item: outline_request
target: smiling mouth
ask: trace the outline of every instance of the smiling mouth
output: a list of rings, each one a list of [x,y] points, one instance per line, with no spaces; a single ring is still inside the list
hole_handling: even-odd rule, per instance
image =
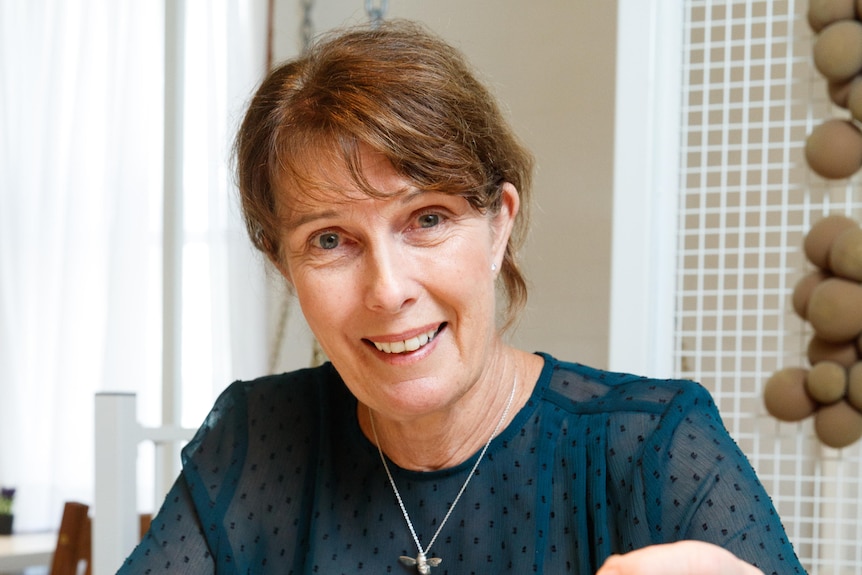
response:
[[[396,354],[413,352],[423,347],[432,341],[443,328],[447,324],[443,323],[435,329],[406,340],[390,342],[377,342],[369,340],[379,351],[389,354]]]

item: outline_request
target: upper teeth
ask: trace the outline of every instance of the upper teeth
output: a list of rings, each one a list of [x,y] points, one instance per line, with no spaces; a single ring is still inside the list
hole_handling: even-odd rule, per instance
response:
[[[395,353],[411,352],[416,350],[425,345],[434,338],[438,329],[434,329],[407,340],[391,342],[372,342],[378,350],[388,354]]]

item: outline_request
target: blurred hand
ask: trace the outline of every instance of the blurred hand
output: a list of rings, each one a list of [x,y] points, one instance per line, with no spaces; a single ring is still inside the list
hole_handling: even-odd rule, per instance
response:
[[[764,575],[759,569],[736,557],[728,551],[713,544],[697,541],[682,541],[673,543],[649,546],[623,555],[614,555],[608,558],[599,570],[596,575]]]

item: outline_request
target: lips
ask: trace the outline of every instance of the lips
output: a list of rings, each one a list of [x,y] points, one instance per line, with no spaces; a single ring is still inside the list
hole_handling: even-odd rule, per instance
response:
[[[373,345],[381,352],[389,354],[397,354],[411,352],[415,351],[423,347],[433,340],[443,326],[441,325],[436,328],[408,339],[400,341],[384,342],[378,342],[370,340]]]

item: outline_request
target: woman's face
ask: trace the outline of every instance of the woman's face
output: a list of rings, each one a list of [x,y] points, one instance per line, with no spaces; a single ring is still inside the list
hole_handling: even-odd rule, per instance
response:
[[[510,185],[504,185],[502,208],[497,214],[478,214],[463,197],[415,189],[409,181],[399,176],[383,156],[366,150],[362,156],[365,177],[374,188],[386,194],[385,198],[372,198],[358,190],[346,172],[334,179],[341,189],[298,198],[285,197],[291,208],[281,241],[284,248],[280,270],[293,285],[304,314],[319,343],[359,401],[389,418],[406,421],[452,407],[488,371],[500,344],[495,324],[495,266],[499,269],[518,206],[518,192]]]

